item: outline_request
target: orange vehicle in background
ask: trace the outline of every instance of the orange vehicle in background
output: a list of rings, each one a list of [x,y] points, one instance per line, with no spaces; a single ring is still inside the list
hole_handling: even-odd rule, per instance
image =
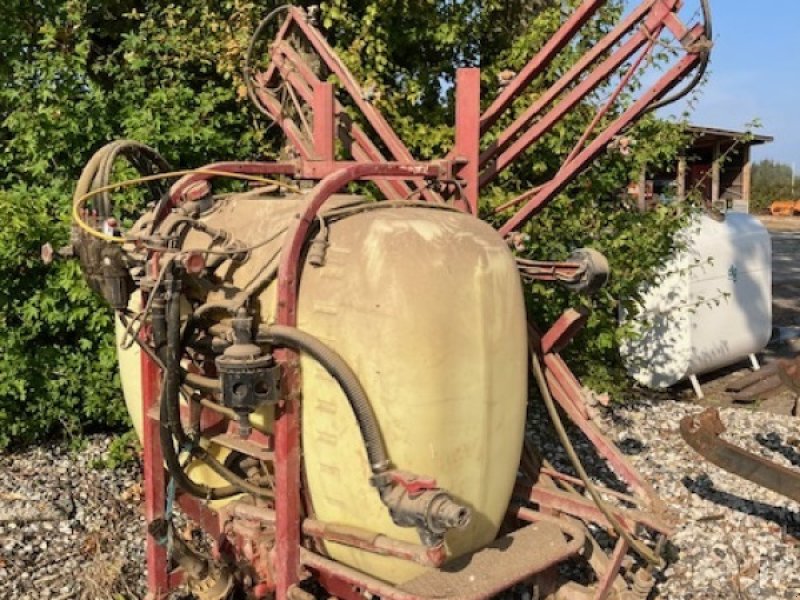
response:
[[[770,205],[770,212],[772,216],[790,217],[797,213],[800,213],[800,201],[790,200],[777,200]]]

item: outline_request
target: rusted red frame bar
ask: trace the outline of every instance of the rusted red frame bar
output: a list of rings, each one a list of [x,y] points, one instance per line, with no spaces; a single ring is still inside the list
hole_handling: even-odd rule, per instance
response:
[[[372,104],[365,100],[364,93],[345,65],[332,49],[316,28],[309,25],[305,19],[303,11],[295,6],[291,11],[294,22],[307,38],[332,74],[339,78],[344,88],[351,97],[358,108],[384,143],[394,159],[400,162],[413,162],[414,160],[410,152],[378,110]]]
[[[160,392],[160,369],[145,351],[140,353],[142,396],[143,451],[143,459],[145,502],[145,517],[148,524],[155,520],[163,518],[166,500],[166,481],[159,432],[160,422],[150,417],[151,411],[158,407]],[[146,552],[148,595],[147,600],[162,600],[169,594],[170,586],[166,548],[147,531],[146,537]],[[148,265],[151,277],[157,277],[159,269],[159,255],[154,253]],[[150,335],[149,327],[143,326],[137,333],[146,344]],[[148,300],[143,294],[142,305]]]
[[[366,95],[350,72],[316,28],[309,24],[302,9],[293,7],[273,44],[273,55],[268,71],[261,81],[268,84],[277,70],[286,84],[290,86],[310,104],[313,103],[308,93],[313,93],[319,80],[303,59],[293,50],[286,38],[293,25],[305,36],[329,71],[341,81],[345,90],[389,151],[392,159],[401,162],[414,162],[412,155],[379,111],[366,99]],[[292,121],[282,117],[279,103],[263,91],[257,90],[257,94],[284,130],[303,158],[308,159],[310,146]],[[385,162],[387,160],[358,125],[350,123],[349,129],[356,144],[351,149],[357,161]],[[382,192],[390,199],[407,197],[411,192],[407,185],[399,181],[388,184],[382,183]],[[434,192],[421,188],[420,192],[429,202],[438,200]],[[349,121],[341,106],[336,102],[335,113],[343,121]],[[285,66],[283,60],[289,61]]]
[[[666,508],[650,484],[646,482],[620,451],[597,427],[588,417],[583,400],[581,387],[568,367],[557,354],[544,355],[547,381],[553,396],[573,423],[578,427],[594,446],[600,456],[607,460],[611,467],[634,492],[642,498],[647,508],[657,513],[666,513]]]
[[[554,179],[541,188],[514,216],[499,229],[500,235],[506,235],[524,224],[567,186],[579,172],[583,171],[589,163],[602,153],[611,141],[644,113],[653,102],[663,97],[681,81],[699,62],[701,58],[699,54],[688,54],[665,74],[612,124],[590,144],[570,163],[562,168]],[[698,27],[694,32],[702,34],[702,28]]]
[[[466,204],[463,207],[475,216],[478,212],[479,182],[479,168],[478,164],[480,149],[480,70],[476,68],[462,68],[457,71],[456,80],[456,103],[454,159],[466,162],[458,173],[463,181],[463,197],[458,201]]]
[[[287,600],[290,588],[299,581],[300,561],[300,489],[301,485],[299,404],[301,390],[297,353],[288,349],[280,349],[277,357],[283,368],[283,402],[276,415],[275,426],[275,480],[276,494],[275,503],[276,525],[275,568],[277,600]],[[438,178],[451,170],[438,163],[385,163],[381,164],[355,164],[326,176],[313,190],[308,204],[294,229],[287,237],[282,250],[277,282],[277,324],[296,327],[298,291],[301,266],[301,254],[311,226],[323,204],[335,193],[352,181],[373,177],[397,177],[405,179]]]
[[[141,352],[143,447],[143,458],[145,497],[145,515],[147,523],[163,518],[166,498],[165,491],[165,475],[163,467],[163,457],[159,440],[159,422],[148,417],[150,409],[158,404],[160,385],[160,371],[158,367],[146,353]],[[166,550],[148,531],[146,539],[146,549],[148,600],[161,600],[168,595],[170,588]],[[139,335],[144,335],[143,330]]]
[[[652,54],[656,41],[655,37],[652,37],[644,48],[640,53],[616,87],[607,101],[598,111],[565,161],[566,164],[570,163],[580,151],[583,147],[600,122],[616,103],[619,97],[627,87],[645,59]]]
[[[606,573],[601,577],[594,595],[593,600],[603,600],[607,598],[613,587],[622,565],[623,561],[627,554],[629,547],[627,542],[623,537],[617,540],[610,562],[607,565]]]
[[[485,166],[488,161],[499,152],[505,149],[524,129],[535,118],[562,94],[592,65],[607,53],[639,24],[652,8],[657,0],[651,0],[637,7],[628,17],[601,40],[573,66],[552,86],[506,129],[499,136],[497,142],[481,155],[481,167]]]
[[[314,146],[315,156],[320,160],[331,162],[335,160],[335,117],[334,90],[332,84],[320,82],[314,89],[312,103]]]
[[[537,76],[541,74],[553,59],[569,42],[604,4],[607,0],[585,0],[555,34],[548,41],[536,55],[531,59],[492,103],[480,118],[480,134],[486,133],[501,115]]]
[[[562,513],[606,527],[612,527],[605,516],[592,501],[579,495],[555,489],[550,489],[540,485],[528,486],[517,485],[515,492],[531,502],[536,504],[544,511],[552,510],[558,513]],[[611,508],[612,512],[620,521],[628,532],[635,533],[637,523],[666,535],[671,535],[674,531],[670,525],[651,513],[632,509],[618,508]]]
[[[286,41],[274,44],[271,64],[278,70],[287,85],[292,85],[300,96],[308,102],[312,102],[313,92],[321,82],[306,63]],[[358,124],[352,122],[340,103],[334,97],[334,135],[336,135],[335,123],[338,117],[340,134],[345,135],[349,138],[343,140],[355,160],[361,162],[387,162],[384,156]],[[403,181],[383,181],[378,183],[378,187],[387,199],[401,199],[411,195],[411,188]],[[315,119],[318,109],[314,106]],[[269,95],[260,93],[260,97]],[[280,116],[276,113],[272,116]]]
[[[330,593],[334,593],[339,597],[355,600],[364,597],[363,593],[367,592],[377,597],[388,600],[430,600],[430,599],[405,592],[354,569],[328,559],[307,550],[301,548],[301,561],[304,566],[316,572],[318,578]],[[579,529],[548,515],[540,514],[524,508],[517,508],[516,515],[520,520],[532,523],[546,521],[556,523],[563,529],[573,529],[575,536],[571,542],[567,544],[563,551],[554,553],[545,564],[538,563],[533,570],[521,571],[515,579],[503,582],[495,588],[483,594],[471,594],[466,590],[451,597],[441,600],[486,600],[493,598],[517,584],[546,571],[575,555],[583,546],[585,538]],[[360,590],[361,595],[352,593],[354,589]]]
[[[521,124],[504,131],[495,143],[481,155],[481,165],[486,167],[481,176],[481,187],[489,183],[532,145],[551,130],[570,111],[611,76],[626,61],[646,44],[650,38],[659,35],[664,26],[664,13],[654,10],[648,16],[643,26],[644,30],[637,31],[610,56],[601,63],[582,81],[537,122],[524,131],[515,139],[516,134],[530,122],[537,113],[530,109],[517,121]],[[546,104],[555,99],[555,85],[531,108],[536,109],[547,100]]]

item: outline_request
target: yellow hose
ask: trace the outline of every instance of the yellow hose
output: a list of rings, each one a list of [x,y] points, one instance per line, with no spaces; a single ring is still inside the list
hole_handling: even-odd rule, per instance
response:
[[[106,234],[91,227],[80,215],[81,207],[91,198],[102,193],[153,181],[174,177],[197,174],[211,175],[276,185],[297,193],[301,192],[298,187],[275,179],[246,174],[199,168],[161,173],[118,182],[97,188],[74,199],[72,210],[72,219],[78,227],[93,237],[112,243],[127,243],[131,238]]]

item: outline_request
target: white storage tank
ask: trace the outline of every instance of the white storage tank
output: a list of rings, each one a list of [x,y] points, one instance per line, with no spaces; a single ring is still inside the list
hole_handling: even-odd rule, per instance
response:
[[[642,385],[655,389],[666,388],[690,377],[697,388],[695,376],[730,365],[762,350],[770,339],[772,327],[772,292],[771,241],[768,231],[757,219],[747,214],[730,213],[720,220],[704,215],[698,217],[680,234],[687,247],[664,268],[662,276],[644,291],[641,308],[635,315],[622,315],[637,330],[637,337],[624,344],[621,350],[629,374]]]

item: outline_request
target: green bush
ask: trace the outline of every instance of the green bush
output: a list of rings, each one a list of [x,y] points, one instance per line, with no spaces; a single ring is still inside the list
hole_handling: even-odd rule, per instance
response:
[[[0,447],[33,441],[60,432],[79,433],[91,428],[125,428],[129,422],[121,397],[114,350],[112,312],[86,287],[76,261],[58,261],[46,267],[40,259],[40,247],[47,241],[57,248],[69,241],[70,196],[83,164],[96,149],[115,138],[135,138],[156,146],[172,163],[194,167],[228,155],[243,158],[256,155],[259,127],[253,127],[250,111],[240,99],[235,81],[241,45],[247,38],[255,17],[255,3],[225,2],[213,9],[204,2],[172,4],[117,1],[97,2],[71,1],[12,2],[4,15],[2,34],[12,42],[0,56],[0,140],[0,318]]]
[[[56,247],[68,241],[70,196],[82,165],[95,150],[113,138],[134,138],[155,147],[175,166],[190,167],[225,158],[251,159],[275,156],[276,134],[247,104],[239,72],[243,51],[257,20],[274,5],[240,0],[177,0],[167,3],[150,0],[44,0],[34,3],[12,0],[6,3],[0,33],[4,43],[0,53],[0,381],[0,446],[29,441],[63,430],[80,431],[88,427],[121,427],[125,422],[113,356],[111,313],[89,293],[74,262],[42,265],[38,248],[47,241]],[[452,144],[454,67],[481,63],[486,97],[491,99],[499,71],[520,66],[559,26],[563,2],[490,1],[442,2],[397,2],[386,0],[332,0],[322,5],[323,27],[357,77],[375,92],[376,103],[419,159],[441,156]],[[579,371],[596,383],[619,381],[616,344],[622,333],[615,322],[618,298],[628,298],[670,252],[672,233],[682,220],[668,208],[642,216],[620,203],[617,194],[645,162],[669,161],[681,140],[676,128],[650,118],[630,135],[637,141],[633,156],[607,155],[525,230],[530,237],[530,256],[563,259],[577,246],[592,245],[609,255],[615,275],[611,285],[595,302],[595,311],[576,352]],[[484,197],[484,211],[553,174],[593,115],[594,106],[581,106],[522,161],[506,172]],[[534,87],[528,99],[553,82],[617,18],[622,2],[610,2],[581,42],[571,46]],[[579,301],[552,287],[534,286],[529,306],[540,321],[551,322],[564,307]]]

